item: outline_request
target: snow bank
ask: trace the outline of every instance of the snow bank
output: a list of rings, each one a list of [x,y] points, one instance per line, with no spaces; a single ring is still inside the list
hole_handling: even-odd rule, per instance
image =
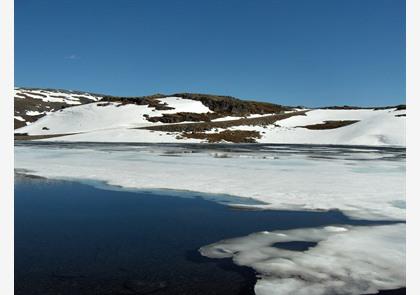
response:
[[[261,276],[254,289],[257,295],[289,295],[355,294],[373,294],[381,290],[401,288],[405,286],[405,224],[399,224],[386,226],[350,227],[335,227],[315,228],[255,233],[245,237],[227,240],[203,247],[199,250],[202,255],[212,258],[224,258],[231,257],[236,264],[254,268]],[[303,241],[317,242],[316,246],[302,252],[286,250],[273,246],[276,243],[292,242]]]

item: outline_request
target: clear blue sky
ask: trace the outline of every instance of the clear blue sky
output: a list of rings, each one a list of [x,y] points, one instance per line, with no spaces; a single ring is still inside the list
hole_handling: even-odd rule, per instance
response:
[[[314,106],[343,104],[360,105],[387,105],[405,102],[405,0],[176,0],[15,0],[15,86],[48,87],[90,91],[123,96],[145,95],[155,93],[195,92],[230,95],[242,98],[269,101],[282,104]]]

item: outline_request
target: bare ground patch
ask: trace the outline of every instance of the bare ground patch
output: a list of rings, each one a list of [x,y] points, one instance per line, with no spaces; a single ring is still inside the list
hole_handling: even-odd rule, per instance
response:
[[[187,133],[183,133],[180,137],[186,138],[199,139],[208,141],[210,143],[215,143],[224,141],[228,142],[237,143],[255,143],[257,139],[262,137],[258,131],[229,130],[225,130],[217,133],[205,133],[201,132],[199,133],[195,132]]]
[[[346,126],[359,122],[358,120],[342,120],[340,121],[323,121],[325,122],[319,124],[315,124],[303,126],[297,126],[297,128],[304,128],[312,130],[321,130],[334,129]]]
[[[179,124],[171,124],[154,126],[142,127],[135,129],[144,129],[165,132],[203,132],[208,131],[214,128],[223,128],[223,129],[231,127],[244,125],[251,126],[264,126],[268,125],[273,124],[278,121],[294,116],[301,115],[305,115],[306,111],[297,111],[297,112],[277,114],[254,118],[245,118],[234,120],[232,120],[213,122],[183,123]]]
[[[26,126],[26,122],[25,121],[21,121],[16,119],[14,119],[14,129],[18,129],[19,128],[24,127]]]
[[[58,137],[70,135],[78,134],[80,133],[75,133],[59,134],[41,135],[28,135],[24,133],[16,133],[14,136],[14,140],[22,140],[20,141],[32,140],[45,139]]]
[[[214,113],[201,113],[181,112],[177,112],[179,113],[169,114],[163,114],[162,116],[148,117],[147,115],[147,120],[151,122],[159,122],[167,124],[174,123],[179,123],[187,121],[198,122],[209,122],[214,119],[216,119],[222,117],[222,115]]]
[[[123,104],[130,104],[147,105],[158,108],[168,109],[166,105],[161,104],[157,99],[170,96],[181,97],[181,98],[199,101],[206,106],[212,111],[220,116],[234,115],[237,116],[245,116],[251,114],[263,114],[278,113],[293,110],[293,108],[286,106],[269,103],[238,99],[234,97],[228,96],[193,93],[178,93],[170,95],[156,94],[147,96],[129,97],[104,96],[100,101],[119,102]]]

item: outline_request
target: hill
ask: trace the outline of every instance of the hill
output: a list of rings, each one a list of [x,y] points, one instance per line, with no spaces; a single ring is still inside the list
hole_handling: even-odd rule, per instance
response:
[[[276,143],[342,144],[353,145],[380,145],[405,146],[405,105],[382,107],[366,108],[343,106],[335,106],[316,109],[309,109],[240,99],[228,96],[188,93],[178,93],[170,95],[158,94],[148,96],[128,97],[120,97],[75,91],[49,89],[17,88],[15,92],[15,140],[43,140],[109,142],[193,142]]]

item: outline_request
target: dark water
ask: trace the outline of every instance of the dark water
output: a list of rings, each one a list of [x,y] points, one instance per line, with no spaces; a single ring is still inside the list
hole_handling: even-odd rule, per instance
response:
[[[267,211],[247,211],[234,209],[199,198],[187,198],[153,195],[147,193],[104,190],[79,183],[17,177],[15,189],[15,294],[56,294],[158,294],[254,294],[255,275],[252,269],[235,266],[230,259],[214,260],[201,257],[197,251],[199,247],[228,238],[246,235],[257,231],[286,229],[341,224],[378,224],[374,222],[350,220],[338,211],[319,212]],[[314,245],[285,243],[276,246],[298,251]],[[383,294],[406,294],[404,289]]]

